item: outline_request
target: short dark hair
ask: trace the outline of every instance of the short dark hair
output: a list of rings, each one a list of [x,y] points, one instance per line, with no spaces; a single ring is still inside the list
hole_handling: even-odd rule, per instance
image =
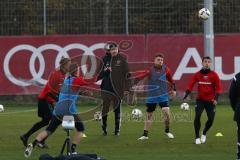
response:
[[[164,54],[160,53],[157,53],[155,56],[155,58],[159,57],[164,58]]]
[[[63,65],[70,61],[70,58],[68,58],[62,57],[59,63],[61,65]]]
[[[202,59],[202,63],[205,59],[210,60],[212,59],[208,56],[204,56]]]
[[[71,63],[71,64],[69,68],[69,73],[72,75],[74,75],[78,69],[78,64],[76,63]]]

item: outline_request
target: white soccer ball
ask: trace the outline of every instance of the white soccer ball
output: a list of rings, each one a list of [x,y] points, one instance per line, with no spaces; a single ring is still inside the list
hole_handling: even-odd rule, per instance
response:
[[[102,119],[102,112],[101,111],[97,111],[94,115],[94,120],[99,121],[103,120]]]
[[[199,14],[198,15],[201,19],[206,20],[210,17],[211,13],[210,12],[207,8],[203,8],[199,10]]]
[[[135,120],[140,119],[142,116],[142,111],[139,109],[136,108],[132,110],[132,118]]]
[[[0,106],[0,112],[4,112],[4,107],[1,103]]]
[[[188,103],[182,103],[180,107],[182,110],[189,110],[189,106],[190,107]]]

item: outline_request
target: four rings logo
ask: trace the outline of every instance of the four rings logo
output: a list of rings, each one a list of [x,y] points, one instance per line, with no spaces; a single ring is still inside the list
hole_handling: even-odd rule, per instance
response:
[[[7,78],[13,83],[19,86],[29,86],[33,84],[30,82],[37,82],[44,85],[47,81],[47,80],[42,78],[46,66],[44,58],[42,54],[43,51],[49,50],[53,50],[57,51],[57,56],[55,60],[55,68],[57,67],[60,61],[62,56],[67,57],[69,57],[68,51],[72,50],[73,49],[78,49],[83,51],[83,55],[90,55],[91,67],[88,74],[94,74],[97,68],[96,64],[96,58],[94,52],[94,50],[100,49],[104,49],[105,43],[98,43],[93,45],[89,47],[85,45],[77,43],[73,43],[68,45],[64,47],[54,44],[46,44],[36,48],[33,46],[28,44],[24,44],[18,45],[14,47],[6,54],[3,67],[4,67],[4,72]],[[29,65],[30,72],[33,78],[27,81],[26,81],[19,79],[18,79],[11,73],[9,64],[12,57],[17,53],[17,52],[25,50],[26,50],[31,52],[32,54],[30,58]],[[86,64],[88,56],[83,56],[81,60],[81,65],[82,65]],[[34,64],[37,59],[38,59],[39,63],[39,69],[37,72]],[[82,71],[82,73],[84,68],[82,67],[81,67]]]

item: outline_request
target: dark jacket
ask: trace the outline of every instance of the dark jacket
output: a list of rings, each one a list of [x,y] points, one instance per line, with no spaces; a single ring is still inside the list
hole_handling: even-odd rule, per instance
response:
[[[103,90],[105,90],[116,94],[119,98],[123,98],[124,91],[129,90],[129,86],[128,77],[130,76],[129,73],[128,64],[127,60],[125,56],[120,53],[113,57],[109,54],[106,54],[103,58],[103,65],[101,68],[100,75],[99,73],[98,80],[102,79],[101,88]],[[105,71],[103,70],[107,67],[111,67],[112,71],[108,71],[110,70]]]
[[[233,79],[230,86],[229,93],[229,97],[231,106],[235,113],[234,116],[234,120],[236,120],[240,122],[240,71]]]

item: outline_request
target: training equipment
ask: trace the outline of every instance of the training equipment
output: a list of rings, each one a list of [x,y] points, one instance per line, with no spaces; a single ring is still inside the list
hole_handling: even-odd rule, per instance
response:
[[[189,110],[189,106],[190,107],[188,103],[185,102],[181,104],[180,107],[182,110]]]
[[[0,112],[4,112],[4,107],[1,103],[0,106]]]
[[[136,120],[142,117],[142,111],[139,109],[136,108],[132,110],[132,117],[135,121]]]
[[[99,121],[103,120],[102,119],[102,112],[101,111],[97,111],[94,115],[94,120]]]
[[[87,135],[84,133],[83,132],[82,138],[87,138]]]
[[[204,19],[202,20],[207,20],[210,16],[211,13],[210,12],[207,8],[203,8],[199,10],[199,15],[198,13],[199,18]]]
[[[71,155],[72,154],[71,145],[72,145],[71,142],[70,134],[70,130],[73,130],[75,127],[75,121],[73,116],[64,116],[62,122],[62,126],[67,133],[67,135],[65,139],[64,143],[61,150],[60,155],[63,155],[63,153],[66,146],[66,153],[67,155]]]
[[[222,137],[224,135],[220,132],[218,132],[218,134],[217,132],[215,136],[218,137]]]

